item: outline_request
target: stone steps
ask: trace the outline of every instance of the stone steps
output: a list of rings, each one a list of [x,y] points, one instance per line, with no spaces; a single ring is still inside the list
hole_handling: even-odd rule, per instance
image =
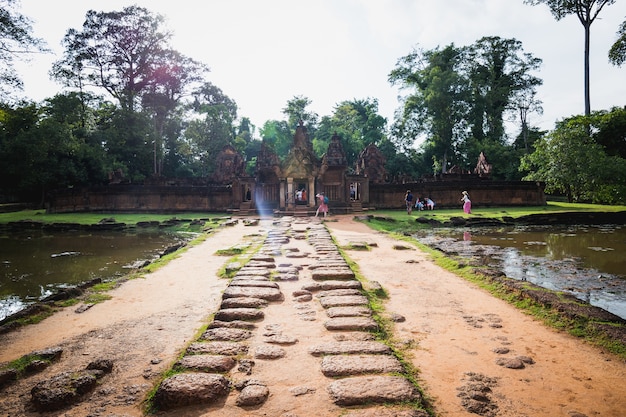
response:
[[[282,387],[290,380],[293,385],[290,394],[276,392],[273,396],[294,395],[294,401],[306,401],[306,395],[316,395],[329,400],[329,408],[336,407],[338,416],[365,416],[426,417],[427,413],[414,407],[422,403],[419,391],[405,375],[407,371],[386,344],[375,340],[374,334],[379,330],[361,285],[343,258],[323,224],[290,217],[273,222],[260,250],[237,272],[223,293],[221,306],[207,330],[191,344],[176,366],[181,372],[164,380],[158,388],[154,398],[158,409],[169,410],[192,404],[204,404],[212,409],[220,405],[233,404],[246,410],[253,406],[262,413],[273,389],[272,380],[280,377]],[[268,361],[293,361],[293,373],[275,376],[263,365]],[[324,387],[312,387],[303,366],[316,367],[328,379]],[[312,250],[299,257],[293,256],[302,253],[299,249],[288,247],[292,239],[308,244]],[[284,323],[301,320],[297,335],[283,334]],[[299,337],[321,342],[303,350]],[[358,406],[358,411],[344,408]],[[230,384],[235,390],[225,389]]]

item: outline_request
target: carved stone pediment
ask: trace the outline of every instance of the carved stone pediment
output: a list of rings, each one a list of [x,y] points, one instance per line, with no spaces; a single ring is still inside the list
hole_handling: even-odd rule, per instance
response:
[[[387,174],[385,167],[386,158],[374,144],[369,144],[358,156],[355,169],[356,173],[364,175],[368,177],[370,182],[375,183],[382,183],[386,182]]]
[[[218,183],[225,184],[232,183],[232,181],[245,174],[245,162],[242,156],[237,152],[235,148],[230,145],[226,145],[218,155],[216,160],[217,162],[217,166],[215,171],[212,176],[212,180]]]
[[[301,120],[299,125],[296,129],[293,144],[285,161],[282,175],[283,177],[302,178],[316,176],[319,170],[318,166],[318,162],[312,148],[312,144]]]

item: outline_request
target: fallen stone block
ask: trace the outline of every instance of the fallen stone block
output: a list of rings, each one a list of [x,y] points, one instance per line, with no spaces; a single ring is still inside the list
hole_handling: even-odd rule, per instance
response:
[[[377,373],[399,373],[403,371],[403,367],[396,357],[389,355],[331,355],[323,358],[321,366],[321,370],[324,375],[328,377],[335,377],[350,376]]]
[[[334,331],[374,331],[378,330],[378,325],[374,319],[366,317],[336,317],[338,318],[333,318],[325,322],[324,325],[327,330]]]
[[[335,280],[355,280],[355,274],[351,269],[347,268],[325,269],[316,269],[312,272],[311,276],[314,281]]]
[[[346,317],[371,317],[372,313],[371,309],[369,307],[361,306],[343,306],[341,307],[333,307],[326,309],[326,313],[329,318]]]
[[[309,349],[309,353],[314,356],[334,355],[355,354],[392,354],[390,347],[381,342],[375,341],[342,341],[340,342],[334,342],[326,343],[314,346]]]
[[[267,280],[251,280],[244,278],[235,278],[230,282],[230,286],[253,287],[279,288],[278,283]]]
[[[191,355],[185,356],[175,363],[180,367],[192,370],[213,373],[224,373],[230,371],[236,364],[236,360],[229,356],[217,355],[200,354],[196,355]]]
[[[224,309],[229,308],[257,308],[264,307],[268,305],[268,301],[259,298],[247,297],[240,297],[234,298],[223,299],[220,307]]]
[[[198,373],[187,373],[177,374],[162,381],[155,394],[154,400],[157,407],[163,410],[167,410],[179,407],[197,404],[210,404],[221,400],[227,397],[229,393],[229,382],[223,375],[217,374]]]
[[[247,321],[251,321],[262,320],[264,317],[264,311],[254,308],[232,308],[230,309],[223,309],[216,312],[214,319],[220,321],[230,322],[238,320]]]
[[[202,354],[221,355],[236,356],[242,354],[247,354],[249,347],[243,343],[226,341],[215,341],[213,342],[196,342],[191,344],[187,349],[187,354]]]
[[[204,340],[213,341],[240,341],[248,339],[252,337],[252,333],[248,330],[231,328],[216,328],[212,329],[209,329],[203,333],[200,339]]]
[[[301,289],[311,291],[317,291],[337,289],[361,289],[362,285],[360,281],[354,280],[340,281],[332,280],[328,280],[330,281],[317,282],[303,286]]]
[[[348,306],[368,306],[368,299],[364,296],[360,295],[358,296],[354,295],[352,296],[329,296],[321,298],[320,301],[322,307],[326,308]]]
[[[341,406],[347,406],[364,405],[382,403],[396,403],[414,401],[419,401],[421,397],[418,391],[407,379],[397,376],[361,376],[341,379],[333,382],[328,386],[328,391],[334,403]]]
[[[279,301],[283,299],[283,295],[279,289],[275,288],[246,287],[245,287],[230,286],[225,289],[223,294],[223,298],[229,298],[248,297],[259,298],[264,299],[270,301]]]

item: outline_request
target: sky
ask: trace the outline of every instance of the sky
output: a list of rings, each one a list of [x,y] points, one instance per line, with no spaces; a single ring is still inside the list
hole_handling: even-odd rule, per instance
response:
[[[166,27],[173,32],[172,45],[178,51],[209,66],[210,70],[206,78],[238,104],[238,117],[248,117],[259,129],[266,120],[285,120],[283,112],[288,100],[302,95],[312,102],[308,109],[321,116],[331,116],[338,102],[375,98],[379,105],[379,113],[391,123],[400,104],[398,100],[399,89],[388,82],[388,77],[399,59],[417,48],[428,50],[449,45],[468,46],[486,35],[521,41],[523,50],[544,61],[536,75],[544,81],[538,89],[538,99],[543,102],[543,114],[530,114],[528,123],[545,130],[553,129],[556,121],[584,112],[583,70],[584,32],[582,25],[574,15],[556,22],[546,5],[530,6],[519,0],[327,0],[106,0],[21,0],[20,12],[32,20],[34,35],[45,40],[54,53],[35,56],[30,62],[17,66],[25,85],[23,94],[31,100],[40,101],[61,91],[61,86],[49,79],[48,73],[53,62],[62,56],[61,40],[69,28],[81,29],[87,10],[118,11],[134,3],[166,17]],[[616,32],[626,17],[626,1],[605,7],[591,27],[591,110],[600,110],[626,105],[626,65],[617,68],[608,63],[608,50],[617,38]],[[510,134],[517,134],[512,126]]]

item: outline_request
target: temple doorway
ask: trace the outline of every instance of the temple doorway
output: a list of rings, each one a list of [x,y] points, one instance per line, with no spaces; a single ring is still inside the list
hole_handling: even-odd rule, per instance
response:
[[[310,195],[309,191],[307,187],[308,183],[308,180],[299,179],[293,182],[296,184],[295,190],[296,188],[295,195],[295,205],[302,205],[306,206],[308,203]]]

